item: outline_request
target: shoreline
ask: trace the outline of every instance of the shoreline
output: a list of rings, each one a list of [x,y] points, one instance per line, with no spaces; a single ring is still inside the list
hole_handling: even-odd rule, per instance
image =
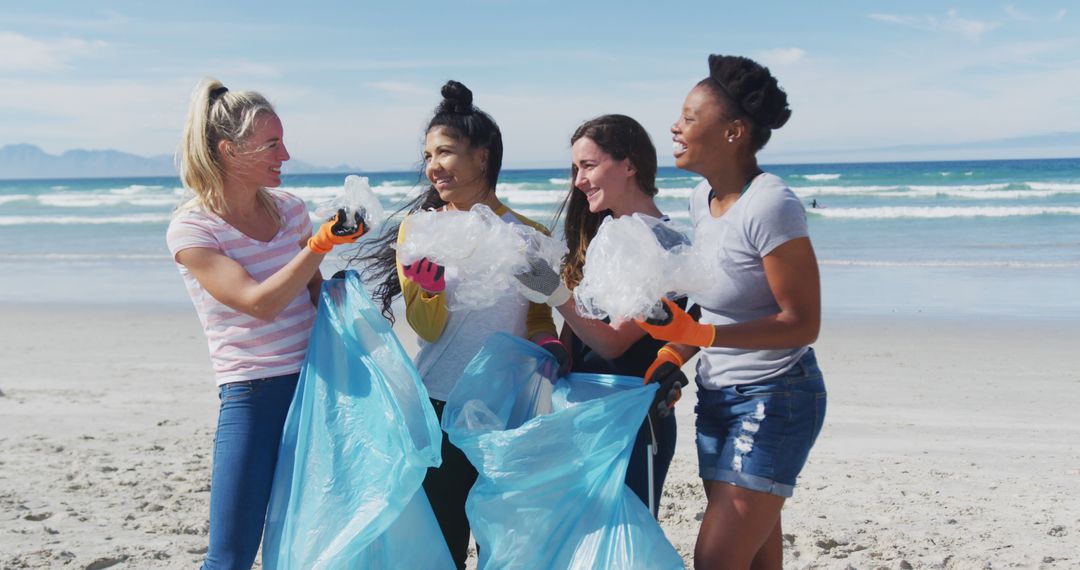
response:
[[[786,568],[912,567],[1075,566],[1080,553],[1080,422],[1071,408],[1080,398],[1080,374],[1068,359],[1080,334],[1080,322],[1064,320],[930,319],[920,316],[826,316],[816,349],[830,393],[826,424],[784,514]],[[217,410],[216,392],[201,328],[191,306],[39,305],[0,303],[0,355],[8,365],[0,377],[0,514],[0,568],[33,568],[70,563],[79,568],[189,568],[205,553],[211,446]],[[677,407],[679,439],[661,505],[661,523],[669,539],[689,561],[704,505],[693,441],[694,389],[688,389]],[[396,327],[408,351],[416,348],[402,319]]]
[[[939,312],[928,309],[909,310],[894,308],[891,313],[883,310],[836,309],[824,312],[822,319],[822,337],[827,326],[844,326],[864,324],[870,322],[888,322],[896,326],[916,325],[924,323],[950,324],[959,326],[980,324],[991,326],[1019,325],[1024,326],[1045,326],[1064,329],[1080,329],[1080,315],[1065,311],[1058,314],[1042,311],[1029,314],[1001,313],[972,314]],[[145,301],[99,300],[90,302],[67,299],[63,300],[39,300],[21,301],[0,299],[0,316],[36,313],[69,312],[76,313],[112,313],[153,316],[158,313],[171,314],[189,314],[196,319],[190,299],[185,298],[173,301]],[[557,325],[561,327],[561,318],[556,314],[555,318]],[[404,343],[409,333],[398,336]],[[395,304],[396,313],[400,303],[399,299]],[[403,314],[397,321],[403,322]]]

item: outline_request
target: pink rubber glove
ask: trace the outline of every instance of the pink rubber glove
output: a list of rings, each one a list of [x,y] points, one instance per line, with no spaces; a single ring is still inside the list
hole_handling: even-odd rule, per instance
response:
[[[547,336],[537,341],[536,344],[551,353],[556,359],[559,365],[557,374],[560,378],[568,373],[571,366],[571,355],[559,339],[553,336]]]
[[[445,290],[444,268],[425,258],[423,258],[414,263],[402,266],[403,275],[414,282],[424,290],[430,293],[439,293]]]

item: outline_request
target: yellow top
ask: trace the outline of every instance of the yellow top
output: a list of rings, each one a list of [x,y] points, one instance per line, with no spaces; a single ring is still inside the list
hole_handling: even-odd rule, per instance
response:
[[[397,263],[397,271],[406,307],[406,320],[420,338],[430,343],[435,341],[440,337],[447,322],[449,314],[445,292],[431,293],[424,290],[416,283],[404,275],[400,259]],[[556,331],[550,307],[546,304],[530,302],[527,313],[526,324],[527,338],[531,339],[540,334],[549,334],[556,337]],[[495,215],[501,217],[508,213],[512,214],[518,221],[546,235],[551,235],[544,226],[521,215],[501,203],[494,211]],[[404,243],[406,225],[403,221],[399,228],[397,243]]]

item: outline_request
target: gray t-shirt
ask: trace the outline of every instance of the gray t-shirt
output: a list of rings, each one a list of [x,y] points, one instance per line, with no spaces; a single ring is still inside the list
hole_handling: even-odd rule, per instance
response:
[[[764,273],[763,258],[777,247],[793,239],[808,236],[805,209],[799,200],[779,177],[766,173],[757,176],[736,203],[719,218],[712,217],[709,207],[710,186],[705,180],[695,188],[691,195],[689,209],[694,229],[694,243],[714,257],[718,273],[714,286],[706,292],[692,295],[691,300],[702,308],[701,322],[711,324],[729,324],[749,321],[778,313],[780,309],[770,289]],[[705,348],[697,366],[698,382],[707,389],[752,383],[781,375],[794,365],[809,348],[769,350],[753,350],[717,347]]]

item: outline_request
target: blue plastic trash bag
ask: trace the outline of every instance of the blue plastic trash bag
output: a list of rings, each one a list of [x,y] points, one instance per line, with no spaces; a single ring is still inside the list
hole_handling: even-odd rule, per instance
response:
[[[492,335],[469,365],[449,396],[442,422],[452,442],[466,454],[480,474],[467,499],[466,511],[479,547],[479,569],[651,569],[683,568],[683,562],[648,509],[624,483],[631,448],[657,388],[643,385],[640,378],[591,374],[572,374],[551,384],[558,364],[550,353],[532,343],[504,334]]]
[[[421,485],[428,468],[440,464],[441,431],[417,371],[391,329],[363,289],[355,272],[349,272],[345,278],[328,280],[323,285],[314,329],[295,395],[286,420],[274,481],[263,547],[263,566],[270,569],[357,568],[454,568],[453,562]]]

